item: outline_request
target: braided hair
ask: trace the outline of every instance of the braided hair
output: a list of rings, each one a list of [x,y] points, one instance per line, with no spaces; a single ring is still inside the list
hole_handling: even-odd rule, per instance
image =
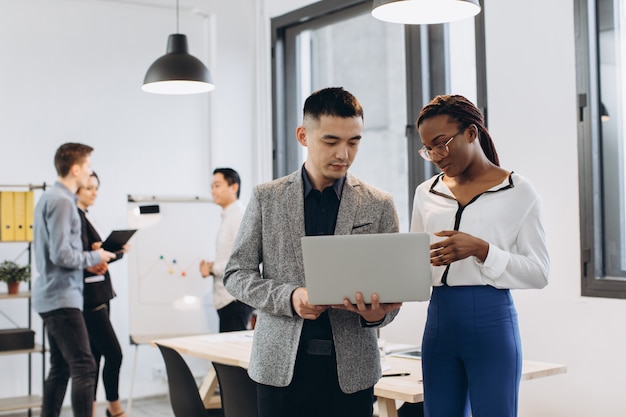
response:
[[[416,122],[417,128],[426,120],[439,115],[448,115],[462,127],[468,127],[473,124],[477,126],[480,145],[488,159],[494,164],[499,166],[499,158],[493,142],[484,123],[484,117],[478,108],[466,98],[460,95],[438,95],[432,101],[422,108]]]

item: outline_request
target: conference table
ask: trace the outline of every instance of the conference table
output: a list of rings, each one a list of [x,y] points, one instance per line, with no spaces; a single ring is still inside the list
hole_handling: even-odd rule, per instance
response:
[[[382,357],[383,376],[374,387],[374,393],[377,398],[380,417],[397,417],[396,401],[402,402],[417,403],[423,401],[423,390],[420,358],[402,357],[392,353]],[[253,331],[234,332],[191,336],[152,340],[151,345],[160,344],[174,349],[182,354],[205,359],[209,361],[247,368],[249,364],[253,338]],[[529,380],[561,374],[566,372],[565,365],[523,360],[522,380]],[[217,378],[211,366],[209,372],[199,389],[206,408],[215,406],[214,394],[217,386]],[[385,343],[386,350],[393,349],[393,344]],[[384,376],[400,374],[403,376]]]

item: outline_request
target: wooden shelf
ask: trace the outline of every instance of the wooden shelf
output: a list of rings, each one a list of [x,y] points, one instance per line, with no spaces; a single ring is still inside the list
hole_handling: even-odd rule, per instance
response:
[[[21,291],[17,294],[12,294],[10,295],[6,293],[0,293],[0,299],[13,299],[26,298],[30,298],[31,296],[31,292],[29,291]]]
[[[13,350],[1,351],[0,350],[0,355],[12,355],[21,354],[38,353],[43,352],[43,346],[39,344],[35,344],[34,348],[30,349]]]
[[[0,399],[0,412],[3,412],[20,410],[36,408],[40,408],[42,404],[42,397],[37,395],[28,395],[30,396],[14,397],[8,397]]]

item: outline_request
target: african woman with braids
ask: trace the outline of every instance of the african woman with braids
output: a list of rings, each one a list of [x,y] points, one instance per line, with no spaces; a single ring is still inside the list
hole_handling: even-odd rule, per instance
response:
[[[433,288],[422,345],[422,358],[424,393],[424,408],[427,416],[448,417],[472,417],[513,417],[517,415],[518,395],[522,364],[521,345],[516,311],[510,289],[541,288],[548,284],[549,260],[541,215],[541,201],[531,183],[519,174],[501,168],[494,144],[485,126],[481,112],[467,98],[457,95],[436,96],[421,110],[416,123],[423,145],[419,155],[437,166],[442,172],[418,186],[415,196],[411,232],[428,232],[431,236],[431,277]]]

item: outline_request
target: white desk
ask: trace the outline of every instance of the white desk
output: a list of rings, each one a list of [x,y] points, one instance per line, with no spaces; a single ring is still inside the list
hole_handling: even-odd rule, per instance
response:
[[[252,344],[253,331],[236,332],[153,340],[152,345],[158,344],[170,347],[183,354],[206,359],[210,361],[247,368],[249,364]],[[415,359],[387,356],[384,360],[390,369],[386,369],[382,374],[391,373],[407,372],[411,375],[398,377],[382,377],[374,388],[374,394],[378,397],[379,413],[380,417],[397,417],[396,400],[412,403],[423,402],[423,392],[421,366],[421,359]],[[566,367],[562,365],[530,361],[523,361],[522,380],[528,380],[560,374],[566,372]],[[200,389],[206,406],[210,403],[209,399],[213,395],[217,383],[214,372],[210,372]]]

